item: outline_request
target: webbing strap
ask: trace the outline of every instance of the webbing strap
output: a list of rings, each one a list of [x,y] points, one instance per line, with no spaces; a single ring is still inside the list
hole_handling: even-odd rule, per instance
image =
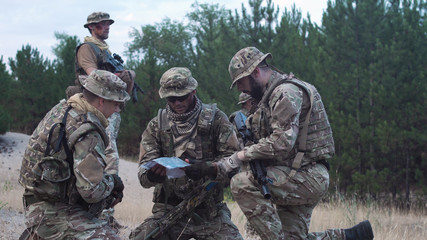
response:
[[[296,173],[301,166],[302,160],[306,151],[306,147],[308,131],[308,127],[311,113],[314,100],[313,94],[309,92],[310,100],[310,108],[306,115],[305,119],[301,133],[299,142],[299,146],[297,154],[293,161],[292,165],[292,169],[287,180],[288,181],[293,178]]]
[[[66,152],[67,156],[67,158],[70,156],[71,152],[68,147],[67,142],[65,138],[65,131],[66,121],[68,114],[72,107],[70,105],[65,112],[61,123],[56,123],[50,129],[48,138],[46,150],[45,149],[44,155],[45,157],[49,155],[51,142],[52,138],[53,132],[58,125],[59,124],[60,128],[58,138],[56,145],[54,149],[56,154],[60,149],[60,145],[63,144],[65,152]]]

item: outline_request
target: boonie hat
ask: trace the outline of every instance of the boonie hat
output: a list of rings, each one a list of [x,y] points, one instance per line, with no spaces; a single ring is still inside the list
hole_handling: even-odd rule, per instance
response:
[[[95,70],[86,78],[79,78],[80,83],[85,89],[98,96],[107,100],[118,102],[122,102],[129,101],[130,97],[126,90],[127,84],[114,74],[110,72],[102,70]]]
[[[242,104],[246,102],[251,99],[253,98],[248,94],[243,92],[239,95],[239,100],[238,104]]]
[[[230,89],[233,87],[238,80],[251,74],[258,65],[262,61],[267,58],[272,58],[272,55],[269,53],[265,54],[263,53],[255,47],[247,47],[238,51],[233,57],[230,62],[228,70],[231,78],[232,82]]]
[[[191,72],[188,68],[182,67],[175,67],[166,71],[162,76],[160,80],[160,87],[159,92],[160,98],[166,98],[172,96],[178,97],[183,96],[189,93],[197,88],[198,82],[192,76]]]
[[[110,23],[110,25],[114,23],[114,20],[110,19],[110,15],[108,13],[102,12],[92,12],[87,18],[87,23],[85,24],[84,25],[85,28],[88,28],[88,25],[101,22],[102,21],[109,21]]]

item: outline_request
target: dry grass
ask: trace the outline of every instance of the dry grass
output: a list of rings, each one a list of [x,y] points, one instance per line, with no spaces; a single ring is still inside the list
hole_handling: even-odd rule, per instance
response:
[[[330,228],[346,228],[366,219],[370,220],[374,229],[375,239],[399,240],[404,239],[427,239],[427,210],[413,210],[405,212],[392,207],[387,207],[373,203],[358,203],[354,201],[347,201],[339,200],[320,204],[314,209],[310,231],[320,231]],[[9,146],[0,150],[0,239],[11,240],[18,239],[24,228],[24,221],[21,196],[24,191],[18,182],[19,171],[22,155],[28,138],[22,142],[20,140],[14,143],[6,143],[0,138],[0,147]],[[147,216],[151,215],[152,201],[152,189],[143,189],[139,184],[136,177],[137,165],[133,162],[122,161],[120,167],[120,174],[126,187],[123,202],[117,206],[115,215],[119,222],[128,227],[121,232],[121,236],[126,239],[130,231],[141,223]],[[235,202],[229,202],[228,205],[231,211],[233,220],[243,235],[246,219]],[[10,136],[14,139],[21,139],[20,134]],[[9,148],[10,144],[14,147],[13,151]]]
[[[425,211],[416,211],[404,212],[394,208],[384,207],[373,204],[358,204],[350,202],[340,201],[339,202],[321,203],[314,209],[311,225],[311,231],[320,231],[330,228],[347,228],[365,219],[369,219],[374,227],[375,239],[399,240],[404,239],[427,239],[427,219]],[[1,239],[16,239],[24,228],[23,221],[21,197],[22,193],[21,187],[14,181],[8,180],[4,182],[4,175],[0,177],[1,182],[0,199],[0,231]],[[121,236],[126,239],[130,231],[141,223],[143,219],[150,215],[152,205],[151,198],[152,196],[150,191],[141,189],[141,192],[127,193],[127,198],[120,204],[116,208],[116,217],[120,223],[129,227],[122,231]],[[232,213],[232,220],[239,228],[242,234],[244,234],[243,227],[246,221],[246,219],[235,202],[229,202],[228,205]],[[131,195],[139,195],[138,199]],[[12,175],[7,178],[13,179]]]

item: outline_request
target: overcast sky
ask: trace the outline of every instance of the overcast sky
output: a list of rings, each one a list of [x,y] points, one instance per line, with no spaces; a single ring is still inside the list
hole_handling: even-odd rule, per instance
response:
[[[22,49],[23,45],[30,44],[32,48],[37,48],[44,58],[55,59],[51,48],[59,42],[54,37],[55,32],[65,33],[72,36],[78,36],[81,41],[90,33],[83,27],[89,14],[95,11],[107,11],[115,22],[111,27],[108,42],[111,51],[122,55],[125,50],[125,43],[130,42],[129,33],[132,28],[140,29],[141,25],[160,23],[166,16],[172,20],[183,21],[187,13],[191,12],[191,6],[196,0],[94,0],[20,0],[16,1],[6,0],[0,0],[2,11],[0,15],[0,56],[3,56],[3,63],[9,64],[8,58],[15,58],[17,51]],[[313,21],[320,25],[323,11],[327,8],[327,0],[273,0],[274,4],[280,7],[280,13],[285,7],[289,10],[294,3],[301,11],[304,19],[309,12]],[[240,15],[242,2],[246,7],[248,0],[198,0],[199,3],[217,3],[227,9],[233,10],[237,8]]]

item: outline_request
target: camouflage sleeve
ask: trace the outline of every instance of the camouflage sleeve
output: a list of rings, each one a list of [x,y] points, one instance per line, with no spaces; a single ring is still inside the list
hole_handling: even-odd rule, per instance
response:
[[[120,158],[118,153],[117,142],[118,133],[120,126],[121,121],[121,117],[119,113],[114,113],[108,118],[108,122],[109,122],[107,129],[106,127],[106,132],[109,138],[109,143],[105,151],[106,159],[106,163],[107,165],[105,171],[110,174],[118,174],[119,172],[119,162]]]
[[[223,182],[228,183],[233,174],[237,173],[240,169],[240,165],[235,165],[232,167],[229,166],[229,158],[232,154],[240,149],[240,147],[238,139],[232,123],[230,123],[227,116],[221,111],[217,111],[214,121],[214,135],[216,138],[216,148],[217,154],[215,157],[215,161],[217,165],[217,176],[215,180],[219,182]]]
[[[293,84],[282,84],[276,88],[271,95],[269,100],[269,104],[271,112],[271,117],[270,122],[272,130],[272,134],[264,138],[259,139],[258,143],[250,146],[245,147],[245,157],[244,161],[256,159],[274,159],[279,156],[280,156],[285,152],[290,152],[294,147],[299,131],[299,118],[301,113],[303,97],[303,92],[300,88]]]
[[[104,169],[106,165],[105,162],[104,147],[102,139],[98,132],[91,132],[88,134],[80,138],[74,146],[74,170],[76,178],[76,186],[78,191],[84,200],[89,203],[96,203],[109,196],[114,186],[114,181],[111,175],[105,173]]]
[[[141,167],[145,163],[157,158],[161,157],[161,151],[159,142],[157,134],[159,132],[158,126],[157,117],[150,121],[142,135],[140,145],[139,162],[138,177],[141,185],[145,188],[149,188],[154,186],[158,183],[154,183],[148,180],[146,173],[146,169]]]

